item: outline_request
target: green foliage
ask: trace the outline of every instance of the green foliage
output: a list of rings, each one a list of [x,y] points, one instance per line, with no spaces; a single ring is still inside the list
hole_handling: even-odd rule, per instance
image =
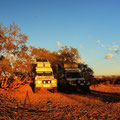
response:
[[[59,60],[62,61],[66,62],[64,61],[69,62],[77,62],[78,60],[79,59],[80,59],[79,53],[77,49],[70,46],[70,47],[69,49],[66,45],[65,47],[61,47],[61,48],[58,52],[59,56]]]
[[[81,71],[82,76],[86,79],[90,81],[92,81],[94,76],[93,77],[94,72],[93,72],[92,68],[90,68],[87,64],[79,63],[78,66]]]

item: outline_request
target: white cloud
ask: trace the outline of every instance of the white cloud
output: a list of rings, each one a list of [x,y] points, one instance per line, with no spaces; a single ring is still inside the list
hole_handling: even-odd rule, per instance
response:
[[[57,41],[57,46],[61,47],[61,45],[59,41]]]
[[[100,40],[97,40],[97,43],[100,43]]]
[[[108,48],[108,50],[112,51],[112,48]]]
[[[105,57],[106,59],[110,59],[114,57],[114,55],[109,53],[109,55],[108,53]]]
[[[111,47],[115,48],[119,48],[119,45],[114,45]]]
[[[100,40],[97,40],[97,43],[100,44],[101,47],[105,47],[104,44],[102,44]]]
[[[118,53],[119,52],[117,48],[115,48],[112,50],[116,53]]]

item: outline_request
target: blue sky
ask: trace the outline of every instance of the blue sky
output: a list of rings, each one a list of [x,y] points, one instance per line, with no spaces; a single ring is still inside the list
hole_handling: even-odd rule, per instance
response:
[[[29,36],[29,42],[26,44],[38,47],[45,48],[51,51],[56,51],[60,49],[60,46],[57,45],[57,42],[63,46],[67,45],[68,46],[76,47],[79,51],[80,55],[87,65],[93,68],[95,75],[116,75],[120,74],[120,56],[119,54],[120,46],[120,1],[118,0],[1,0],[0,3],[1,7],[0,8],[0,22],[7,26],[13,22],[15,22],[20,27],[22,32]]]

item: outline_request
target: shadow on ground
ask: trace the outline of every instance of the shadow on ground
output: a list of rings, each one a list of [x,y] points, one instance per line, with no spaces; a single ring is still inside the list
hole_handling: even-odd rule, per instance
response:
[[[62,91],[58,89],[58,92],[63,94],[68,97],[72,99],[76,99],[74,98],[72,98],[71,94],[74,94],[79,96],[91,98],[98,99],[106,103],[108,102],[109,103],[113,103],[120,102],[120,93],[115,93],[103,92],[99,91],[91,90],[91,93],[87,93],[80,91],[79,92],[75,90],[71,91],[72,90],[69,90],[65,91],[67,90],[62,90]],[[31,87],[33,92],[34,92],[34,84],[30,84]]]
[[[101,101],[111,103],[120,102],[120,93],[113,93],[103,92],[92,90],[91,89],[91,94],[89,95],[90,97],[99,98]]]
[[[73,92],[69,94],[65,93],[63,94],[66,96],[70,98],[71,99],[73,99],[77,101],[79,100],[75,98],[75,95],[73,98],[72,94],[84,97],[87,97],[91,99],[98,99],[102,101],[102,102],[109,103],[113,103],[120,102],[120,93],[113,93],[103,92],[92,90],[91,89],[91,93],[84,94],[84,93],[77,92]]]
[[[34,83],[30,83],[30,86],[34,94],[35,91],[34,90],[35,86]]]

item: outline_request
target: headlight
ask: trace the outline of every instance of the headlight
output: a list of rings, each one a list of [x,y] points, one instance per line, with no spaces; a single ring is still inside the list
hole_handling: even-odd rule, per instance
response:
[[[47,82],[50,83],[50,81]]]
[[[38,84],[42,83],[40,82],[42,81],[37,81]]]
[[[44,85],[46,82],[47,81],[43,81]]]

